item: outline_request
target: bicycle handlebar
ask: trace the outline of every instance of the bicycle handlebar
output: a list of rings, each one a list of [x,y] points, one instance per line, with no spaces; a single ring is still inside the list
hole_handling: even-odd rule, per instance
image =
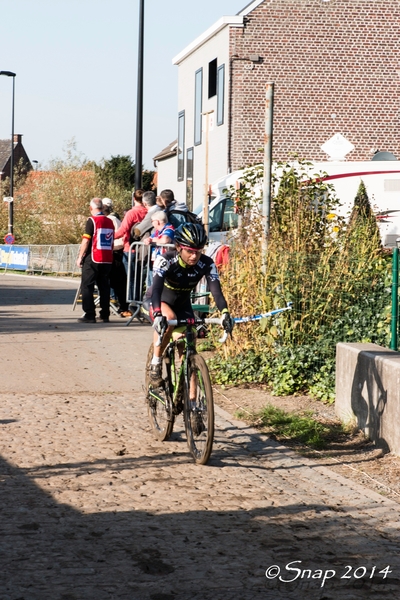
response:
[[[257,315],[235,318],[234,320],[236,324],[259,320],[272,316],[276,315],[289,310],[292,310],[293,302],[287,302],[286,307],[275,309],[268,312]]]
[[[177,320],[179,319],[167,320],[168,326],[177,327],[177,326],[186,325],[211,324],[216,324],[222,326],[223,318],[219,318],[213,317],[215,318],[203,318],[205,319],[198,318],[187,320]],[[221,343],[225,343],[229,334],[225,331],[222,337],[218,341]],[[165,332],[158,336],[158,340],[155,346],[161,346],[163,336]]]
[[[167,324],[174,327],[184,325],[211,324],[217,324],[222,326],[223,318],[194,318],[196,319],[184,320],[168,320]],[[292,310],[293,302],[287,302],[286,307],[273,310],[267,313],[246,317],[234,318],[235,323],[245,323],[251,321],[260,320],[260,319],[276,315],[285,311]],[[225,331],[222,337],[218,340],[220,343],[224,343],[228,337],[228,333]],[[159,337],[156,346],[161,346],[162,338],[165,332],[164,332]]]

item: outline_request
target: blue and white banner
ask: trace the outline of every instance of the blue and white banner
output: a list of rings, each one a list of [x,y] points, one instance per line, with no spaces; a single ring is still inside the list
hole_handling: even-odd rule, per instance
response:
[[[16,246],[8,245],[0,245],[0,268],[19,270],[26,270],[28,266],[29,252],[29,247]]]

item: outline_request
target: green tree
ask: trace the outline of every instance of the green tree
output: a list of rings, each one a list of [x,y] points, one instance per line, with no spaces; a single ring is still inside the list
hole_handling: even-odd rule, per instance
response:
[[[120,187],[125,190],[133,190],[135,179],[135,165],[130,156],[126,155],[124,156],[118,155],[116,156],[111,156],[111,158],[107,160],[103,160],[101,165],[96,165],[95,163],[94,169],[98,179],[99,183],[106,187],[110,184],[118,185]]]
[[[99,181],[106,186],[110,184],[116,185],[127,191],[134,190],[136,166],[132,159],[129,155],[116,155],[107,160],[103,159],[102,163],[99,165],[92,163],[94,169]],[[143,170],[142,175],[142,188],[145,190],[151,190],[154,176],[154,171],[148,170]]]
[[[354,202],[352,214],[350,218],[354,215],[354,216],[364,218],[370,218],[373,214],[372,208],[364,182],[361,180]]]
[[[363,181],[361,181],[354,202],[353,208],[350,215],[347,236],[351,243],[355,244],[359,243],[359,235],[367,235],[371,243],[377,247],[381,247],[381,240],[379,228],[374,214],[371,205],[365,185]]]
[[[157,190],[153,185],[155,171],[151,170],[143,170],[142,177],[142,188],[146,191],[153,191],[157,194]]]

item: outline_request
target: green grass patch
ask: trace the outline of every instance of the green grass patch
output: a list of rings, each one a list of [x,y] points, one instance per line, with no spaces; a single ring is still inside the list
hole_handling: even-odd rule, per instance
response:
[[[259,427],[265,428],[280,441],[290,441],[294,443],[301,444],[317,449],[321,449],[327,447],[328,441],[337,436],[341,436],[345,433],[343,427],[337,424],[324,424],[313,418],[311,412],[303,412],[302,414],[290,413],[269,404],[258,413],[254,414],[254,423]]]

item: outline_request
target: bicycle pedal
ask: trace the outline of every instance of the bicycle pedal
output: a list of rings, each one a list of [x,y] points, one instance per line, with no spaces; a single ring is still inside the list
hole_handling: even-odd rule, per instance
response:
[[[182,413],[183,411],[183,404],[181,401],[173,405],[173,414],[176,416]]]

